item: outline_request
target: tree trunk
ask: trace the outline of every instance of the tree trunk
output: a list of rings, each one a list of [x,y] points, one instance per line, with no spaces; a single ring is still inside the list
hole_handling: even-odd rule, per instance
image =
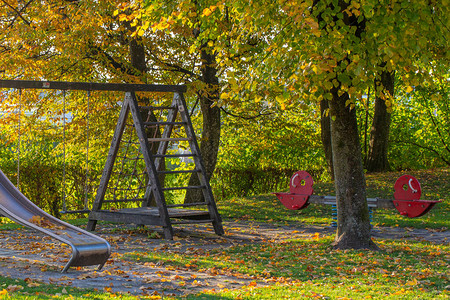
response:
[[[338,226],[334,243],[335,249],[379,249],[371,239],[371,229],[366,194],[366,187],[358,129],[355,109],[348,105],[349,94],[340,90],[340,82],[331,82],[334,87],[330,89],[332,97],[329,103],[331,123],[331,135],[332,155],[336,195]],[[321,1],[316,0],[313,5],[314,9],[319,9],[312,14],[317,16],[317,21],[324,34],[330,34],[330,30],[338,30],[342,26],[353,27],[351,32],[359,39],[365,29],[365,19],[346,12],[349,2],[343,0],[328,2],[328,6],[320,6]],[[349,58],[343,57],[337,64],[336,71],[346,73],[346,67],[349,63]],[[332,18],[330,18],[330,11],[337,13]]]
[[[375,80],[375,105],[374,116],[370,134],[369,149],[366,165],[366,169],[370,172],[381,172],[390,170],[388,159],[389,129],[390,131],[391,115],[387,109],[385,98],[390,99],[394,94],[394,72],[382,71],[380,80]],[[387,96],[383,96],[379,93],[383,93]],[[385,91],[390,95],[386,95]]]
[[[321,138],[327,164],[328,168],[328,171],[330,175],[332,180],[334,180],[334,173],[332,153],[331,142],[331,128],[329,110],[327,113],[327,109],[329,109],[328,101],[323,99],[320,103],[321,117]]]
[[[379,249],[371,239],[371,228],[369,216],[369,212],[366,198],[365,181],[357,123],[356,112],[344,103],[350,98],[346,92],[339,97],[336,90],[332,92],[333,96],[333,100],[329,103],[332,121],[331,122],[332,149],[334,166],[336,197],[338,213],[338,226],[334,243],[335,248],[340,249]]]
[[[145,48],[141,41],[135,39],[131,39],[129,43],[130,60],[133,68],[131,76],[133,75],[139,78],[146,72],[147,68],[146,61]],[[146,127],[146,133],[148,137],[154,137],[156,138],[161,137],[161,132],[159,127]],[[141,116],[144,121],[149,122],[154,122],[158,121],[156,117],[152,111],[141,111]],[[156,202],[153,193],[148,202],[142,203],[142,206],[156,206]],[[150,145],[150,150],[153,155],[156,154],[159,146],[159,142],[155,142]],[[159,173],[158,177],[162,187],[164,187],[165,179],[165,173]],[[165,159],[161,157],[159,170],[165,170]],[[146,105],[151,105],[150,99],[146,98],[140,98],[139,101],[144,101]]]
[[[200,150],[206,170],[207,179],[210,179],[215,169],[219,147],[221,126],[220,109],[218,106],[212,106],[219,98],[219,84],[215,62],[215,58],[214,54],[210,53],[205,49],[201,50],[202,66],[202,81],[207,84],[206,90],[199,93],[201,109],[203,118],[203,125],[202,136],[200,140]],[[203,202],[204,198],[201,190],[187,190],[185,197],[184,203]],[[189,185],[200,185],[199,181],[198,174],[194,173],[190,176]]]

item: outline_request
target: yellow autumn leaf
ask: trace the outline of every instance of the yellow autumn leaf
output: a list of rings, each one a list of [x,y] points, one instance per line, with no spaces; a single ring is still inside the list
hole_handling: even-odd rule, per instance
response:
[[[207,16],[211,15],[212,11],[208,8],[205,8],[203,11],[203,16]]]
[[[141,27],[141,29],[145,31],[146,30],[149,28],[150,24],[151,23],[147,21],[145,22],[144,23]]]
[[[119,21],[126,21],[127,19],[127,15],[122,13],[122,14],[119,15]]]
[[[415,278],[406,282],[406,285],[410,285],[411,286],[419,284],[418,283],[418,282]]]
[[[203,11],[203,16],[208,16],[212,14],[217,7],[218,6],[210,6],[209,8],[205,8]]]
[[[319,70],[317,66],[318,65],[312,65],[312,69],[314,72],[314,73],[318,74]]]
[[[212,41],[208,41],[208,45],[209,47],[213,47],[214,46],[214,42]]]
[[[409,93],[413,91],[415,89],[413,87],[409,86],[408,86],[406,90],[407,93]]]
[[[146,31],[142,28],[140,28],[137,33],[139,36],[143,36],[145,32]]]

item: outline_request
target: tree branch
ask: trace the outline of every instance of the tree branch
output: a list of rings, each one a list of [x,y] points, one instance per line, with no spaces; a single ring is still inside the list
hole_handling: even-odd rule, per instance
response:
[[[425,146],[414,142],[408,141],[394,141],[394,143],[398,143],[403,144],[409,145],[407,144],[413,145],[419,148],[427,150],[434,153],[444,162],[448,165],[450,166],[450,161],[448,160],[444,157],[436,150],[430,147]]]
[[[188,70],[178,65],[173,64],[162,60],[150,50],[148,50],[147,53],[156,61],[160,64],[171,69],[168,69],[168,71],[180,72],[180,73],[188,75],[198,80],[201,79],[200,76],[191,71]]]
[[[436,121],[431,112],[431,109],[429,105],[427,96],[423,90],[419,90],[419,92],[424,100],[426,104],[426,110],[433,124],[441,142],[446,150],[450,153],[450,149],[446,143],[444,137],[443,137],[438,125]]]
[[[428,111],[427,111],[433,124],[438,135],[440,140],[442,143],[445,149],[450,153],[450,150],[444,139],[438,126],[435,120],[430,111],[429,109]]]
[[[102,55],[111,65],[115,70],[118,70],[124,74],[131,75],[136,75],[136,72],[132,72],[134,71],[129,67],[124,64],[117,61],[116,59],[99,47],[94,45],[90,45],[91,50],[91,54],[94,56]],[[87,57],[92,59],[93,57],[89,56],[89,52],[87,56]]]
[[[233,117],[239,118],[241,119],[250,120],[258,118],[258,117],[270,115],[275,114],[273,113],[261,113],[261,112],[256,115],[252,116],[247,116],[237,115],[225,110],[223,107],[220,107],[220,108],[224,113]]]
[[[19,11],[4,0],[0,0],[5,4],[12,10],[16,13],[16,16],[7,27],[8,28],[12,27],[16,20],[17,20],[17,16],[18,17],[24,21],[28,26],[31,26],[31,22],[30,22],[23,17],[21,13],[35,0],[29,0]]]

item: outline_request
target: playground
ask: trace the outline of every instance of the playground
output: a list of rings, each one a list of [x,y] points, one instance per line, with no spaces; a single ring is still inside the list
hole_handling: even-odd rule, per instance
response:
[[[347,298],[356,297],[362,290],[367,297],[380,297],[377,282],[387,282],[381,298],[395,298],[400,295],[416,299],[419,289],[425,298],[446,299],[449,288],[448,267],[449,213],[448,196],[449,170],[415,171],[412,175],[398,172],[368,175],[367,201],[371,219],[371,236],[381,251],[353,250],[333,250],[332,243],[336,229],[336,202],[332,182],[320,182],[316,185],[307,171],[296,171],[284,189],[273,194],[223,199],[217,205],[210,185],[183,94],[186,90],[184,86],[171,86],[15,81],[2,81],[2,88],[18,88],[17,98],[19,102],[18,125],[20,133],[22,89],[61,90],[58,96],[62,105],[61,142],[63,164],[62,219],[51,216],[20,192],[20,134],[18,142],[16,183],[0,171],[0,210],[3,215],[25,227],[6,222],[1,226],[0,256],[3,294],[35,294],[43,297],[77,295],[88,298],[95,294],[108,298],[119,295],[134,297],[165,298],[169,297],[252,298],[262,294],[264,298],[339,298],[344,291]],[[88,103],[84,119],[86,134],[86,186],[89,173],[89,105],[91,90],[123,92],[120,111],[94,201],[88,203],[88,189],[83,206],[72,210],[66,180],[66,129],[68,125],[66,105],[72,95],[66,90],[80,90],[87,95],[78,99]],[[169,192],[195,190],[201,192],[196,203],[169,203]],[[169,96],[162,102],[150,105],[138,101],[135,91],[146,91],[154,94],[161,93]],[[191,184],[191,180],[164,182],[170,175],[198,174],[198,183]],[[193,161],[182,169],[171,166],[170,159],[188,157]],[[82,213],[88,218],[69,218],[65,216]],[[183,142],[183,151],[178,150]]]

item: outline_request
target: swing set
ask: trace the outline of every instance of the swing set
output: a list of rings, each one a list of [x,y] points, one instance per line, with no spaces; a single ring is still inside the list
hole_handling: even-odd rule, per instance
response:
[[[61,189],[62,207],[61,214],[72,213],[90,213],[89,204],[89,187],[88,187],[90,179],[89,174],[89,163],[90,123],[90,108],[91,90],[87,90],[83,101],[86,101],[87,105],[86,111],[84,118],[86,123],[85,132],[86,137],[85,142],[85,152],[86,150],[85,158],[84,191],[83,208],[74,210],[75,209],[67,209],[67,197],[66,192],[67,188],[66,183],[67,172],[66,163],[67,154],[66,148],[67,140],[66,142],[67,113],[66,106],[67,98],[66,100],[67,90],[62,90],[62,104],[61,117],[62,121],[61,128],[61,132],[62,140],[60,144],[62,148],[62,181],[61,179],[62,185]],[[22,145],[22,119],[23,109],[22,92],[24,88],[17,88],[18,92],[18,109],[14,112],[17,116],[17,134],[18,132],[17,141],[16,153],[17,169],[16,186],[20,191],[21,175],[21,166],[22,148],[26,147],[26,145]],[[42,86],[49,90],[50,86],[48,82],[43,82]],[[2,85],[8,85],[8,83],[3,82]],[[19,81],[11,81],[15,84]]]
[[[20,116],[23,112],[22,90],[30,89],[62,91],[62,154],[63,158],[62,191],[62,213],[89,213],[87,231],[94,231],[99,220],[142,225],[154,225],[163,227],[165,238],[173,239],[173,225],[205,223],[212,223],[216,234],[223,235],[222,221],[217,209],[184,98],[185,86],[170,85],[118,84],[70,82],[6,80],[0,80],[0,88],[15,89],[19,91],[19,116],[18,121],[19,133],[22,126]],[[17,222],[45,233],[71,246],[73,250],[73,256],[63,271],[67,270],[70,266],[78,266],[98,264],[102,267],[111,253],[110,246],[106,241],[93,234],[61,221],[44,212],[20,193],[20,151],[21,135],[19,134],[17,156],[17,182],[15,187],[0,170],[0,213]],[[94,202],[90,209],[88,193],[90,153],[90,106],[92,91],[112,91],[125,93],[121,110]],[[84,207],[80,209],[68,209],[66,193],[66,115],[71,112],[66,110],[66,92],[75,90],[86,91],[87,110],[85,115],[86,121],[86,141]],[[204,200],[195,203],[177,204],[166,203],[166,198],[175,193],[190,189],[201,189]],[[149,92],[153,95],[161,94],[166,95],[174,94],[170,105],[164,104],[157,95],[152,100],[146,99],[144,106],[137,98],[136,92]],[[200,186],[174,186],[170,183],[186,182],[182,180],[173,180],[172,176],[184,176],[197,173],[200,182]],[[180,161],[188,157],[193,163],[190,168],[173,168],[173,160]],[[40,217],[46,222],[32,222]],[[180,145],[184,147],[183,151],[178,149]],[[164,182],[168,178],[172,178],[170,182]],[[204,207],[200,211],[197,207]]]

